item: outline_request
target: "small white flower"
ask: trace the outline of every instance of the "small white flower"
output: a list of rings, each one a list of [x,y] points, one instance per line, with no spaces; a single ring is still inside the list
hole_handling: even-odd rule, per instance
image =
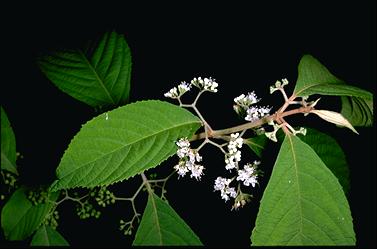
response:
[[[215,191],[221,191],[225,189],[225,187],[229,186],[229,185],[231,181],[231,179],[229,179],[221,177],[217,177],[217,179],[215,181],[215,185],[214,187]]]
[[[190,143],[187,138],[181,138],[177,143],[176,141],[176,145],[181,148],[186,147],[190,147]]]
[[[249,186],[251,184],[254,188],[256,183],[258,183],[257,178],[256,166],[260,164],[260,162],[256,161],[255,160],[253,165],[249,164],[247,164],[245,165],[243,170],[239,170],[238,173],[238,175],[236,179],[238,181],[242,181],[245,186]]]
[[[179,176],[184,177],[187,172],[191,171],[191,176],[189,177],[195,177],[196,180],[200,180],[203,173],[204,167],[201,165],[194,164],[202,160],[202,158],[197,151],[190,148],[190,143],[187,138],[180,138],[176,143],[177,147],[178,145],[177,155],[180,159],[178,165],[174,166],[174,167],[179,175]]]
[[[191,79],[191,84],[195,86],[201,90],[205,90],[216,93],[218,90],[217,91],[218,84],[215,80],[210,77],[211,78],[205,78],[203,79],[200,77],[196,78],[195,77],[192,81]]]
[[[250,92],[245,96],[246,95],[242,94],[239,96],[235,98],[234,97],[234,102],[238,105],[246,109],[251,105],[252,105],[260,101],[260,99],[258,99],[256,95],[253,90],[253,92],[250,93]]]
[[[245,118],[246,121],[249,121],[254,122],[260,119],[269,114],[271,108],[267,106],[268,107],[255,107],[253,106],[247,109],[247,115]]]
[[[179,95],[176,87],[173,87],[173,88],[168,91],[170,92],[165,93],[164,96],[167,97],[175,99],[179,97]]]
[[[180,82],[182,83],[178,85],[178,87],[179,95],[181,96],[185,93],[189,91],[190,91],[191,88],[189,84],[188,84],[184,81],[182,82]]]
[[[179,176],[178,175],[178,179],[180,177],[186,176],[184,175],[189,171],[184,162],[180,161],[177,166],[176,164],[174,167],[174,170],[175,168]]]
[[[236,198],[237,194],[234,187],[229,187],[230,182],[231,184],[232,179],[229,179],[221,177],[217,177],[217,178],[215,181],[214,189],[215,191],[219,191],[221,192],[221,196],[225,201],[225,202],[229,200],[231,198],[229,197]]]
[[[196,180],[200,180],[201,179],[201,175],[203,175],[203,173],[204,167],[201,165],[193,165],[191,168],[191,173],[190,178],[195,177]]]

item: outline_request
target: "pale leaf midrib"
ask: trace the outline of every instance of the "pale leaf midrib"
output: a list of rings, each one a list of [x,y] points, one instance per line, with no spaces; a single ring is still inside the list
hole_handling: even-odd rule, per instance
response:
[[[191,122],[183,123],[179,125],[175,126],[172,126],[167,129],[164,129],[147,136],[141,138],[133,141],[129,143],[119,147],[116,149],[97,158],[78,167],[69,172],[63,176],[59,176],[59,179],[61,179],[66,176],[80,169],[97,161],[102,159],[102,158],[111,154],[113,154],[120,150],[121,150],[128,146],[132,146],[132,145],[140,142],[146,139],[150,139],[151,137],[156,136],[162,133],[164,133],[170,130],[177,129],[184,126],[188,125],[192,125],[196,123],[200,124],[200,121],[194,121],[196,122]]]
[[[116,104],[114,100],[107,89],[102,80],[99,76],[97,72],[92,66],[90,62],[88,60],[83,52],[79,49],[77,49],[78,53],[82,56],[84,61],[86,62],[88,66],[91,70],[95,76],[100,85],[103,89],[106,94],[113,104]]]
[[[286,135],[288,138],[291,146],[293,161],[293,163],[295,171],[297,185],[298,191],[298,196],[299,202],[298,202],[300,213],[300,232],[298,233],[303,234],[304,234],[302,230],[303,228],[303,215],[301,201],[301,196],[299,180],[298,174],[297,161],[295,153],[292,139],[290,135]]]
[[[160,225],[158,217],[158,213],[157,208],[153,194],[150,193],[150,196],[154,213],[156,215],[154,215],[156,222],[156,226],[158,231],[159,239],[160,240],[159,245],[163,245],[162,240],[162,234]]]
[[[245,143],[249,145],[253,145],[259,148],[264,149],[264,147],[259,144],[254,142],[250,140],[245,140]]]
[[[43,234],[45,237],[46,243],[47,241],[47,246],[50,246],[51,244],[51,243],[49,239],[49,237],[47,233],[47,229],[46,226],[43,226]]]

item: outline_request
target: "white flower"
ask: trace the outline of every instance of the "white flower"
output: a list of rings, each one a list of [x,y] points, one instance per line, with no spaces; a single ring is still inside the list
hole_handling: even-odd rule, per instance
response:
[[[245,165],[243,170],[239,170],[238,173],[238,175],[236,179],[238,181],[242,181],[245,186],[249,186],[251,184],[254,188],[256,183],[258,183],[257,178],[256,166],[260,164],[260,162],[256,161],[255,160],[253,165],[249,164],[247,164]]]
[[[182,138],[177,142],[176,143],[177,146],[181,148],[186,147],[190,147],[190,143],[187,138],[186,136],[186,138]]]
[[[189,171],[184,162],[180,161],[177,166],[176,164],[174,167],[174,170],[175,168],[179,176],[178,175],[178,179],[180,177],[186,176],[184,175]]]
[[[182,82],[180,82],[182,83],[178,85],[178,89],[180,96],[181,96],[188,91],[190,91],[191,88],[189,84],[188,84],[184,81]]]
[[[164,96],[167,97],[172,98],[174,99],[179,97],[179,95],[176,87],[173,87],[173,88],[168,91],[170,92],[165,93]]]
[[[247,115],[245,118],[245,120],[253,122],[258,120],[269,114],[271,108],[267,106],[268,107],[255,107],[253,106],[247,109]]]
[[[243,143],[243,139],[240,137],[239,133],[234,133],[236,134],[231,134],[231,138],[228,144],[228,154],[226,154],[225,159],[226,166],[224,167],[228,170],[239,167],[238,166],[238,162],[241,161],[241,151],[237,150],[242,147]]]
[[[256,95],[253,90],[253,92],[247,94],[247,96],[246,96],[243,94],[235,98],[234,97],[234,102],[238,105],[246,109],[251,105],[252,105],[260,101],[260,99],[258,99]]]
[[[173,87],[173,88],[168,91],[170,92],[165,93],[164,96],[167,97],[174,99],[176,99],[180,97],[188,91],[190,90],[191,86],[185,82],[184,81],[180,84],[178,85],[178,89],[177,87]]]
[[[202,158],[197,151],[190,148],[190,143],[187,138],[180,138],[176,143],[177,147],[178,145],[177,155],[180,159],[178,165],[174,166],[174,167],[179,175],[179,176],[184,177],[187,172],[191,171],[191,179],[193,176],[196,180],[200,180],[203,173],[204,167],[200,165],[194,163],[199,162],[203,159]]]
[[[225,201],[225,202],[229,200],[230,199],[229,196],[233,198],[235,198],[237,194],[237,193],[233,187],[229,187],[229,185],[232,180],[232,179],[223,178],[221,177],[217,177],[216,181],[215,179],[215,183],[214,187],[215,191],[219,191],[221,192],[221,196]]]
[[[194,165],[196,164],[192,165],[191,169],[191,173],[190,178],[195,177],[196,180],[200,180],[201,179],[201,175],[203,175],[203,173],[204,167],[201,165]]]
[[[215,185],[214,187],[215,191],[222,191],[226,188],[225,187],[229,186],[229,185],[231,181],[231,179],[229,179],[221,177],[217,177],[217,179],[215,181]]]
[[[192,81],[191,79],[191,84],[195,86],[201,90],[205,90],[216,93],[218,90],[217,91],[218,84],[215,80],[210,77],[211,78],[205,78],[203,79],[200,77],[196,78],[195,77]]]

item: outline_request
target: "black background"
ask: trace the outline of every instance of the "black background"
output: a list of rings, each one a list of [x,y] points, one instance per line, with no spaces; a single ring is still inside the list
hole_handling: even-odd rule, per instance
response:
[[[162,94],[181,81],[188,81],[197,76],[214,77],[219,84],[219,93],[204,95],[199,104],[200,109],[213,128],[221,129],[242,123],[232,111],[232,99],[240,94],[255,90],[264,105],[271,105],[278,108],[282,100],[280,94],[269,95],[269,85],[282,78],[288,78],[291,83],[286,89],[292,92],[297,75],[297,66],[302,55],[309,53],[320,60],[335,75],[344,80],[374,93],[376,78],[375,21],[375,1],[361,1],[329,3],[315,1],[302,3],[279,4],[269,1],[264,4],[215,4],[205,6],[201,4],[152,4],[148,3],[138,6],[117,2],[83,6],[63,3],[46,8],[24,5],[20,8],[2,9],[11,13],[3,23],[3,68],[1,88],[1,104],[5,109],[12,124],[17,139],[17,149],[25,158],[18,160],[22,184],[33,185],[51,182],[54,178],[54,172],[65,149],[82,124],[97,115],[93,109],[63,93],[44,77],[35,63],[36,55],[55,48],[80,47],[88,40],[96,38],[104,32],[114,30],[124,35],[132,51],[131,102],[146,99],[165,99]],[[269,146],[262,163],[265,174],[258,189],[253,189],[254,200],[239,212],[230,211],[230,204],[222,201],[219,194],[213,192],[213,180],[220,175],[226,175],[222,154],[214,148],[207,146],[202,151],[206,170],[201,182],[186,178],[178,180],[174,177],[168,184],[168,196],[171,204],[207,246],[248,246],[251,229],[253,228],[261,196],[266,185],[279,148],[277,144]],[[308,125],[333,135],[343,148],[350,166],[351,178],[351,190],[348,196],[353,217],[358,247],[376,246],[376,208],[375,133],[374,128],[359,128],[359,137],[347,129],[340,129],[315,117],[310,117],[306,119],[289,119],[293,125]],[[105,209],[100,219],[80,221],[75,214],[74,206],[68,203],[61,206],[59,230],[72,246],[99,247],[129,246],[132,240],[125,237],[117,230],[119,219],[129,219],[131,205],[123,203]],[[111,188],[120,196],[130,196],[141,179],[134,179],[127,183],[119,184]],[[328,97],[321,100],[318,106],[337,111],[341,109],[337,99]],[[174,157],[156,171],[162,175],[167,174],[176,161]],[[1,246],[26,246],[30,242],[5,242],[1,234]],[[244,150],[244,160],[255,160],[254,156]],[[144,208],[146,200],[145,193],[140,199],[140,211]]]

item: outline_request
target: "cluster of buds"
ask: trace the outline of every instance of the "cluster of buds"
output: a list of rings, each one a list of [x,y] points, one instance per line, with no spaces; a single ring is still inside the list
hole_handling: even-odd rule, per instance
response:
[[[5,171],[1,170],[1,172],[2,178],[0,178],[1,179],[3,180],[4,184],[4,188],[2,187],[0,191],[1,191],[0,197],[0,201],[1,201],[5,200],[8,195],[13,191],[13,189],[17,188],[17,179],[14,174],[4,170]],[[3,186],[2,183],[1,181],[1,186]],[[5,185],[6,186],[8,187],[5,188]]]
[[[27,195],[27,198],[31,201],[33,205],[36,205],[46,203],[49,199],[49,193],[45,188],[41,187],[38,187],[40,188],[34,190],[30,190]]]
[[[255,104],[259,102],[260,101],[254,92],[251,92],[246,95],[242,94],[234,99],[235,105],[234,103],[233,108],[236,112],[238,114],[245,117],[243,118],[247,121],[249,121],[254,122],[262,118],[267,115],[268,115],[271,110],[271,108],[267,106],[252,106]]]
[[[57,210],[54,210],[54,211],[50,213],[47,217],[44,222],[44,225],[49,226],[53,229],[56,230],[57,226],[58,226],[59,214]]]
[[[283,81],[276,80],[278,81],[276,81],[274,86],[270,86],[270,94],[274,93],[277,90],[282,90],[285,85],[288,85],[288,81],[285,77],[284,79],[281,80]]]
[[[92,217],[99,218],[101,212],[96,210],[93,205],[88,201],[90,200],[86,200],[83,202],[78,203],[78,204],[76,208],[77,215],[81,218],[79,219],[86,219]]]
[[[228,152],[225,156],[226,169],[228,170],[237,169],[237,175],[230,179],[221,177],[217,177],[215,181],[214,187],[214,191],[220,191],[221,195],[221,198],[227,201],[231,198],[234,198],[235,200],[233,208],[237,209],[245,205],[250,199],[251,195],[243,193],[240,189],[240,185],[239,184],[237,192],[234,187],[230,187],[231,182],[235,180],[243,183],[244,186],[250,186],[254,187],[258,182],[257,178],[258,174],[257,166],[261,163],[255,160],[253,164],[248,163],[242,168],[244,169],[240,169],[238,164],[241,160],[241,151],[238,149],[241,149],[243,144],[243,139],[241,138],[239,132],[235,134],[231,134],[229,143],[227,144]]]
[[[106,207],[107,205],[114,204],[115,202],[115,195],[111,192],[105,187],[100,187],[100,188],[97,193],[93,192],[91,192],[90,196],[94,197],[97,202],[99,206]]]
[[[176,99],[180,98],[182,95],[191,90],[192,86],[198,87],[197,88],[201,91],[207,91],[216,93],[218,91],[217,89],[218,83],[216,83],[214,79],[210,78],[205,78],[203,79],[200,77],[192,79],[190,84],[185,82],[185,81],[181,82],[177,87],[174,87],[164,94],[164,96],[169,98]]]
[[[177,155],[179,157],[179,161],[177,165],[173,167],[177,172],[180,178],[181,177],[185,176],[190,170],[191,173],[190,178],[194,177],[196,180],[200,180],[203,173],[204,167],[201,165],[196,164],[196,162],[198,162],[202,161],[202,158],[197,151],[190,148],[190,143],[187,138],[182,138],[175,144],[178,146]]]

